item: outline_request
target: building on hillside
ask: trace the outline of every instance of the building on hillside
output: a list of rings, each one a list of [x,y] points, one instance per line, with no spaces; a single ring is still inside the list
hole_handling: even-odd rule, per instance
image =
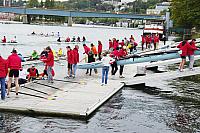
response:
[[[157,4],[155,9],[147,9],[146,14],[151,15],[158,15],[163,11],[168,10],[170,7],[170,2],[165,2]]]

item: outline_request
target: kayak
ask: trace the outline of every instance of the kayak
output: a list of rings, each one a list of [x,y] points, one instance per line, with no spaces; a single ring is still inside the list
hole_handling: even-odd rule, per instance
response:
[[[0,42],[1,45],[15,45],[19,43],[17,42],[9,42],[3,43],[5,42]]]
[[[62,42],[54,41],[49,41],[50,43],[59,44],[72,45],[78,45],[89,44],[92,43],[88,41],[80,42],[70,42],[60,41]]]
[[[173,59],[180,58],[180,54],[178,53],[179,49],[168,49],[170,50],[160,51],[154,51],[143,53],[130,55],[121,59],[117,60],[117,65],[123,65],[132,64],[148,62],[152,62],[168,60]],[[79,69],[88,69],[99,68],[103,67],[103,63],[101,62],[95,62],[91,63],[86,63],[78,64],[77,67]],[[196,52],[195,50],[195,55],[200,55],[200,51],[198,49]]]

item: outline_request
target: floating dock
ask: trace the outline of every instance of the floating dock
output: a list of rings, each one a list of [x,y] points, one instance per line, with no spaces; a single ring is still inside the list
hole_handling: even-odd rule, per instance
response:
[[[200,67],[195,68],[195,71],[191,71],[187,69],[183,72],[175,71],[171,71],[160,73],[148,74],[145,76],[138,77],[134,77],[137,71],[137,64],[131,65],[126,65],[124,69],[124,79],[120,79],[118,72],[113,80],[109,76],[108,85],[104,86],[101,86],[101,69],[98,69],[98,74],[91,73],[93,76],[85,75],[85,70],[78,70],[78,76],[74,79],[61,79],[62,76],[64,77],[64,75],[60,75],[53,83],[49,83],[45,80],[41,80],[33,82],[28,83],[24,86],[23,84],[20,88],[20,93],[17,98],[14,92],[14,88],[12,88],[12,92],[9,99],[7,97],[5,101],[0,101],[0,110],[5,111],[27,113],[33,115],[39,115],[56,116],[69,117],[81,119],[87,119],[91,117],[94,112],[108,100],[125,86],[132,86],[140,84],[145,84],[152,87],[163,86],[159,82],[177,78],[182,77],[190,76],[200,74]],[[154,65],[149,64],[146,66],[164,65],[170,64],[170,61],[164,61],[165,63],[161,61],[155,63],[154,61]],[[59,67],[64,67],[63,65]]]

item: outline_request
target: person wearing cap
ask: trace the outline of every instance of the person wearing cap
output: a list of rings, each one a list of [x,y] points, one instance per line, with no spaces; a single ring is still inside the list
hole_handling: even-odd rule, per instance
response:
[[[73,51],[70,46],[65,47],[67,48],[67,57],[68,67],[67,65],[68,69],[68,73],[66,77],[66,78],[73,77],[74,77],[74,75],[72,66],[74,63],[74,55]]]
[[[189,44],[194,48],[192,49],[188,49],[188,53],[189,63],[189,68],[192,72],[194,70],[193,66],[194,64],[194,53],[196,49],[197,51],[197,48],[195,44],[196,44],[196,39],[192,39],[192,40]]]
[[[22,67],[21,64],[21,60],[19,56],[17,55],[17,51],[14,49],[13,48],[12,54],[8,57],[7,61],[8,63],[8,67],[10,71],[9,72],[8,88],[8,90],[7,95],[9,96],[11,85],[13,77],[14,77],[15,83],[16,95],[18,95],[19,87],[18,78],[19,80],[19,69],[20,71]]]
[[[36,69],[34,65],[32,65],[32,67],[27,69],[28,74],[29,72],[28,77],[28,81],[31,81],[36,80],[37,77],[39,77],[39,73],[37,69]]]
[[[41,60],[45,63],[46,63],[48,78],[48,83],[53,83],[53,78],[52,71],[54,64],[54,58],[53,53],[50,47],[48,46],[46,49],[47,53],[48,51],[48,56],[45,58]]]
[[[8,72],[8,68],[7,61],[1,57],[1,54],[0,57],[0,77],[1,91],[1,99],[4,100],[5,99],[6,91],[6,87],[5,84],[6,86],[5,79],[6,77]]]

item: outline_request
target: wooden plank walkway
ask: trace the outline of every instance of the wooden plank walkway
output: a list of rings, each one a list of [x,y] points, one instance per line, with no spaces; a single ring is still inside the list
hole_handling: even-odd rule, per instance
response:
[[[69,79],[65,82],[61,81],[56,81],[52,84],[48,84],[46,80],[41,80],[34,83],[30,83],[20,88],[20,92],[24,94],[21,94],[16,98],[15,93],[11,93],[11,96],[4,101],[0,101],[0,110],[7,111],[16,112],[20,112],[34,114],[44,115],[61,116],[65,116],[82,119],[83,118],[85,119],[90,117],[95,111],[97,109],[110,98],[124,87],[124,84],[130,86],[140,84],[145,84],[152,87],[162,86],[162,81],[173,79],[180,77],[190,76],[200,74],[200,67],[195,68],[195,71],[190,71],[186,68],[184,72],[175,71],[171,71],[162,73],[148,74],[146,76],[138,77],[133,77],[136,73],[137,69],[137,65],[125,65],[124,72],[125,78],[123,79],[118,78],[118,72],[113,80],[109,76],[109,83],[105,86],[101,86],[101,69],[98,69],[99,74],[92,74],[92,76],[85,75],[85,70],[78,70],[76,79]],[[57,79],[61,79],[61,77],[65,77],[63,73],[60,75],[58,75]],[[61,70],[65,70],[65,66],[59,66]],[[157,62],[157,65],[163,65],[162,62]],[[30,94],[35,96],[25,95],[26,94]]]

